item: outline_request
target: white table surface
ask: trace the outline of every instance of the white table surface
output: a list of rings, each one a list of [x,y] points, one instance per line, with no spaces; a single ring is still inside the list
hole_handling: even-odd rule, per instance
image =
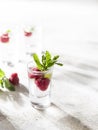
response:
[[[14,67],[6,66],[5,67],[2,63],[0,67],[4,69],[6,73],[11,74],[12,72],[16,72],[19,74],[20,82],[20,87],[16,87],[16,91],[14,92],[8,92],[0,93],[0,130],[98,130],[98,60],[93,60],[89,58],[88,59],[83,57],[76,56],[64,54],[61,54],[62,57],[61,60],[64,64],[64,66],[62,67],[55,66],[54,71],[52,85],[52,103],[50,107],[44,111],[40,111],[33,108],[30,103],[28,93],[28,86],[27,69],[27,65],[25,62],[21,63],[17,63]],[[97,54],[96,48],[95,50],[91,50],[96,52]]]
[[[12,30],[16,29],[13,37],[17,39],[14,45],[18,46],[17,50],[15,46],[13,47],[16,52],[23,50],[23,46],[20,42],[21,40],[18,32],[22,29],[16,25],[20,22],[19,26],[25,23],[42,23],[43,29],[43,39],[42,41],[44,49],[48,49],[54,53],[60,54],[61,60],[64,64],[62,68],[55,66],[54,71],[52,85],[52,104],[49,108],[44,111],[40,111],[33,108],[30,103],[28,93],[28,87],[27,66],[26,62],[22,62],[18,63],[16,59],[15,66],[7,66],[3,64],[0,59],[0,67],[9,75],[14,72],[16,72],[19,74],[20,82],[20,87],[16,87],[16,92],[10,92],[0,93],[0,130],[98,130],[98,6],[91,4],[87,3],[83,5],[83,3],[78,5],[63,2],[51,3],[50,4],[46,2],[45,5],[40,3],[38,5],[30,2],[30,4],[24,3],[23,10],[21,10],[21,4],[6,4],[6,10],[9,12],[4,11],[5,3],[2,5],[0,2],[1,15],[0,13],[1,23],[0,27],[2,31],[2,28],[8,23],[10,22]],[[19,58],[22,57],[19,52]],[[0,47],[0,54],[2,49]],[[14,7],[15,9],[14,13],[13,13]],[[30,12],[32,8],[32,13]],[[0,56],[1,59],[1,53]]]

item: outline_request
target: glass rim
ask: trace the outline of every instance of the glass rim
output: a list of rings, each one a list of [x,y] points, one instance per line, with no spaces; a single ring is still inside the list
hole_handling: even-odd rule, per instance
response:
[[[37,66],[36,65],[30,66],[29,67],[30,62],[32,65],[33,63],[31,60],[27,65],[27,66],[29,73],[30,71],[38,74],[45,73],[49,72],[47,71],[52,71],[53,70],[53,66],[48,68],[47,70],[38,70],[40,71],[34,70],[30,70],[31,66],[33,68],[37,68]]]

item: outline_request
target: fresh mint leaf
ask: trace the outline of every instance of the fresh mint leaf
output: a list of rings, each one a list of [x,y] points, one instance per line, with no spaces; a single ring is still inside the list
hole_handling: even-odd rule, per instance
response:
[[[43,70],[43,66],[40,61],[37,54],[35,53],[32,55],[36,64],[38,68],[38,69]]]
[[[48,69],[56,64],[60,66],[64,65],[61,63],[56,62],[58,61],[59,55],[57,55],[52,58],[52,57],[49,51],[45,51],[47,52],[44,52],[41,58],[41,60],[39,60],[39,58],[37,54],[35,53],[33,54],[33,58],[39,70],[44,71],[44,70],[48,70]]]
[[[33,26],[30,30],[30,32],[33,32],[34,30]]]
[[[63,64],[61,63],[54,63],[60,66],[63,66]]]
[[[50,60],[51,60],[51,53],[50,55],[49,51],[46,51],[45,55],[46,57],[46,62]]]
[[[59,57],[59,55],[57,55],[53,57],[53,60],[57,60]]]
[[[4,88],[3,83],[3,79],[4,78],[0,79],[0,85],[3,89]]]
[[[10,33],[12,31],[9,29],[5,32]]]
[[[2,84],[2,80],[0,80],[0,84]]]
[[[9,81],[6,77],[3,82],[4,86],[9,90],[11,91],[15,91],[15,88],[13,84],[9,82]]]
[[[4,71],[1,69],[0,70],[0,78],[3,78],[5,75]]]
[[[49,68],[53,66],[54,64],[54,62],[50,62],[47,66],[47,68]]]
[[[46,58],[43,54],[42,56],[42,63],[45,67],[46,63]]]
[[[5,88],[6,88],[11,91],[15,91],[15,87],[14,86],[9,80],[6,76],[4,71],[1,69],[0,70],[0,87]]]

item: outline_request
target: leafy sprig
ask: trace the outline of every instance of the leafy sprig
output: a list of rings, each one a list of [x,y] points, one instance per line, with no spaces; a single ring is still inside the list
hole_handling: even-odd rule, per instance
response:
[[[9,90],[10,91],[15,91],[15,87],[14,86],[9,80],[6,76],[4,71],[1,69],[0,70],[0,86],[1,88],[5,88]]]
[[[35,53],[32,55],[35,62],[39,70],[43,71],[48,70],[48,69],[56,64],[56,65],[63,66],[63,64],[58,62],[59,55],[57,55],[53,57],[51,55],[49,51],[46,51],[43,55],[42,53],[41,61],[39,58],[37,54]]]

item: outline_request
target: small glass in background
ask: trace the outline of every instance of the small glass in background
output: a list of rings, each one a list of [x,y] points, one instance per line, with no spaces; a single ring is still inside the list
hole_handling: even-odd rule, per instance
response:
[[[4,23],[6,24],[2,24],[0,32],[0,56],[1,60],[3,63],[4,64],[11,67],[15,66],[18,62],[18,56],[21,51],[22,53],[22,51],[21,47],[20,48],[22,42],[23,42],[22,39],[24,38],[20,37],[21,33],[20,31],[21,29],[19,25],[15,23],[10,24]],[[21,50],[20,52],[19,47]]]
[[[13,35],[12,34],[12,30],[10,29],[6,29],[6,31],[2,31],[0,35],[0,59],[2,63],[9,66],[13,66],[14,65],[13,62],[15,61],[14,52],[15,45],[13,49],[13,46],[14,42],[12,40]]]
[[[41,27],[39,26],[25,26],[23,30],[24,32],[24,38],[25,52],[26,57],[25,58],[26,61],[31,61],[32,59],[32,54],[36,52],[40,54],[41,53],[42,43],[41,37],[42,39],[41,35],[42,36],[41,32],[42,34]]]

